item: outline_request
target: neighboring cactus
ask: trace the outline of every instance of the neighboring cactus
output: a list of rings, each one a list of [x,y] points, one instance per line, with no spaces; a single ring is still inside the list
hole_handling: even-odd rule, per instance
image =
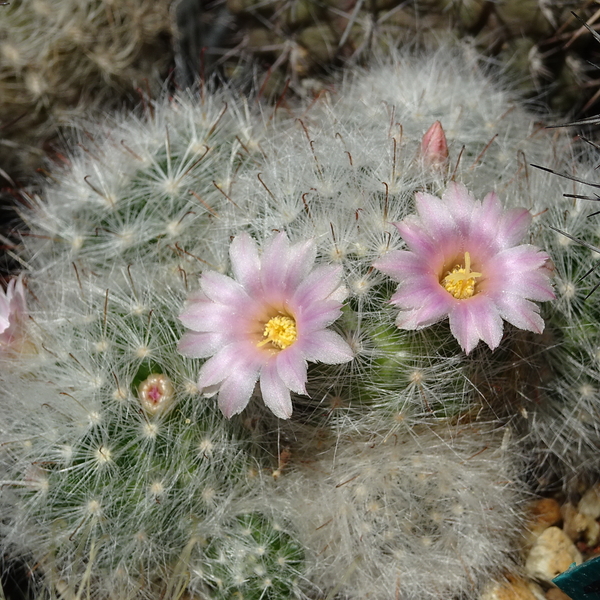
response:
[[[3,421],[4,459],[11,456],[10,481],[22,485],[21,498],[13,510],[3,512],[8,543],[27,550],[33,540],[41,568],[55,586],[66,585],[73,593],[80,585],[94,590],[94,597],[148,592],[170,578],[183,551],[205,519],[218,519],[230,503],[249,494],[262,466],[271,464],[248,444],[252,432],[226,422],[211,402],[198,402],[193,364],[174,351],[182,328],[173,319],[183,300],[186,290],[164,280],[163,273],[134,266],[107,272],[102,290],[92,274],[79,273],[80,280],[64,272],[59,290],[38,289],[30,279],[30,288],[41,299],[30,307],[32,337],[37,341],[37,354],[28,356],[28,371],[19,378],[7,376],[11,391],[4,398],[6,414]]]
[[[32,177],[34,169],[41,166],[47,143],[56,141],[58,128],[71,123],[74,117],[86,115],[93,110],[111,108],[133,98],[140,100],[136,88],[157,90],[173,59],[170,44],[169,0],[129,0],[114,2],[107,0],[14,0],[0,8],[0,165],[3,171],[16,176]]]
[[[528,376],[535,381],[536,389],[528,393],[533,403],[528,409],[531,430],[529,444],[531,451],[545,467],[539,473],[543,484],[551,474],[559,473],[565,482],[595,479],[600,468],[597,449],[600,442],[597,425],[600,414],[598,399],[600,392],[600,313],[592,293],[597,282],[591,271],[596,269],[600,252],[593,250],[600,245],[600,237],[597,223],[591,215],[595,207],[586,200],[575,197],[586,195],[586,186],[582,182],[593,180],[596,158],[585,150],[576,167],[569,174],[577,177],[580,182],[567,182],[563,189],[566,198],[556,193],[556,177],[544,172],[536,175],[548,189],[547,194],[554,200],[545,221],[554,228],[544,231],[544,244],[553,257],[556,270],[557,301],[545,307],[545,316],[549,324],[543,343],[548,349],[539,353],[540,362],[534,358],[532,365],[538,364],[538,371],[531,370]],[[579,244],[555,229],[563,231],[588,245]],[[531,386],[531,379],[525,384]]]
[[[573,255],[547,223],[590,236],[556,220],[556,184],[526,166],[533,161],[560,169],[571,142],[538,126],[528,114],[488,80],[459,48],[421,57],[398,53],[390,62],[352,76],[312,106],[270,111],[232,91],[200,87],[197,97],[184,94],[152,103],[142,116],[117,117],[81,127],[81,145],[38,195],[27,195],[20,211],[27,225],[19,251],[26,273],[27,307],[19,312],[21,345],[1,352],[0,454],[2,530],[6,548],[35,558],[49,592],[80,598],[179,598],[185,591],[209,598],[296,599],[331,597],[388,599],[397,593],[408,600],[434,596],[475,598],[484,578],[511,567],[512,534],[521,526],[519,502],[526,489],[520,480],[540,463],[521,465],[523,448],[594,468],[592,428],[579,432],[572,417],[558,445],[547,438],[558,419],[577,408],[579,400],[569,389],[579,366],[569,356],[589,356],[593,342],[580,333],[598,320],[588,312],[568,344],[554,345],[581,303],[559,290],[590,256]],[[478,199],[495,190],[486,203],[527,218],[516,227],[522,238],[529,218],[534,223],[525,240],[550,253],[557,265],[559,301],[541,307],[547,326],[543,335],[521,331],[519,322],[473,337],[460,335],[443,317],[406,325],[389,301],[404,276],[398,268],[392,280],[376,267],[404,248],[408,222],[417,227],[415,200],[455,194],[452,212],[481,210],[459,181]],[[539,332],[538,305],[549,295],[546,254],[515,241],[507,248],[544,261],[530,268],[539,276],[524,287],[543,287],[546,296],[522,290],[509,272],[506,291],[526,304]],[[447,266],[457,281],[479,276],[465,254],[463,267]],[[539,385],[525,378],[540,360],[549,380]],[[406,552],[399,567],[391,549]],[[516,354],[524,370],[513,377]],[[507,233],[501,217],[498,236]]]
[[[217,600],[234,598],[275,600],[302,597],[301,588],[308,588],[304,572],[304,549],[297,540],[285,530],[285,526],[275,520],[257,512],[242,514],[220,526],[219,530],[207,539],[204,548],[197,547],[199,552],[192,560],[195,567],[195,571],[190,582],[190,589],[201,593]]]
[[[570,12],[574,10],[592,25],[597,18],[592,5],[565,2],[541,3],[536,0],[489,2],[482,0],[419,0],[408,4],[395,0],[364,2],[360,0],[265,0],[227,0],[230,16],[228,22],[229,35],[220,39],[216,47],[229,46],[231,51],[223,59],[225,73],[234,78],[244,71],[242,62],[254,58],[267,72],[262,80],[263,92],[278,94],[288,86],[301,96],[320,89],[319,74],[329,71],[336,66],[369,63],[374,55],[393,47],[422,45],[431,46],[455,37],[467,40],[482,54],[501,67],[511,84],[530,100],[543,103],[564,114],[571,114],[575,110],[588,110],[595,100],[596,85],[594,72],[589,65],[590,57],[598,57],[598,52],[592,38]]]
[[[37,209],[27,213],[26,221],[34,235],[28,241],[43,269],[71,261],[93,269],[106,268],[106,263],[126,265],[136,262],[161,262],[175,277],[179,265],[187,264],[186,270],[191,273],[208,264],[220,270],[225,269],[229,230],[244,224],[245,215],[235,213],[235,206],[230,196],[238,170],[260,156],[260,138],[262,126],[255,116],[249,117],[247,104],[237,102],[231,93],[223,92],[203,95],[199,103],[190,95],[153,104],[142,118],[115,119],[96,125],[89,123],[82,125],[81,144],[85,150],[71,157],[72,165],[54,173],[42,199],[35,195],[28,199]]]

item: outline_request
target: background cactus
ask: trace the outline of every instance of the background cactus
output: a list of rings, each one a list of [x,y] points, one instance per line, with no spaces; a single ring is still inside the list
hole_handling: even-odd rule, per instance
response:
[[[550,4],[507,2],[499,3],[451,1],[404,4],[393,2],[257,2],[236,0],[213,6],[204,6],[197,0],[163,0],[154,3],[62,0],[51,5],[44,0],[27,3],[17,0],[1,7],[0,34],[0,108],[2,113],[0,155],[1,168],[14,179],[29,178],[55,144],[57,134],[76,117],[140,100],[140,92],[155,94],[172,66],[177,65],[176,84],[185,87],[217,70],[228,79],[244,85],[255,70],[259,71],[261,94],[281,94],[284,88],[305,97],[323,88],[319,77],[336,66],[368,62],[380,50],[399,45],[430,45],[457,35],[473,41],[476,50],[492,58],[527,97],[549,104],[560,113],[589,110],[595,101],[596,83],[588,62],[598,51],[592,37],[569,12],[574,9],[593,26],[596,17],[590,5],[575,6],[566,2]]]
[[[16,0],[0,8],[0,166],[13,177],[31,177],[33,170],[41,165],[49,143],[55,143],[58,128],[93,110],[113,108],[128,101],[139,102],[138,89],[157,91],[172,61],[169,1],[147,2],[130,1],[120,2],[97,0],[49,2],[45,0],[27,2]]]
[[[299,465],[295,473],[279,481],[278,492],[289,499],[300,540],[306,548],[308,576],[323,588],[335,590],[344,598],[387,598],[396,594],[409,598],[431,598],[476,594],[478,583],[500,567],[509,568],[520,526],[518,518],[507,519],[507,507],[512,506],[518,511],[522,500],[517,489],[518,465],[512,452],[508,452],[510,432],[502,443],[502,432],[492,432],[483,425],[479,426],[426,428],[417,427],[408,435],[403,431],[381,432],[381,437],[340,437],[334,446]]]
[[[226,73],[233,77],[243,71],[243,62],[254,58],[268,69],[263,92],[280,94],[286,84],[298,94],[304,95],[319,87],[319,75],[337,65],[369,63],[373,54],[397,45],[431,45],[455,36],[467,40],[503,71],[523,95],[536,102],[541,101],[562,114],[583,110],[585,114],[596,100],[597,82],[588,61],[597,55],[597,45],[570,11],[593,24],[597,17],[591,5],[564,2],[540,3],[535,1],[494,3],[481,0],[466,1],[460,0],[425,1],[406,4],[392,1],[366,2],[357,1],[321,2],[310,0],[296,2],[240,0],[229,0],[229,35],[223,37],[212,52],[216,63],[222,63]],[[230,49],[228,53],[218,52],[225,45]]]
[[[69,165],[53,174],[38,194],[24,195],[20,211],[26,224],[18,251],[26,270],[28,313],[21,346],[2,348],[1,458],[4,548],[32,557],[45,578],[46,594],[102,597],[179,597],[184,591],[212,598],[363,598],[368,585],[377,599],[397,592],[408,599],[432,595],[475,597],[487,577],[512,568],[528,473],[570,475],[575,461],[597,471],[595,417],[598,373],[589,367],[596,358],[593,305],[583,302],[574,278],[594,260],[588,252],[575,253],[547,224],[557,225],[587,239],[597,234],[580,213],[566,212],[567,223],[557,221],[564,211],[557,194],[574,186],[528,166],[531,161],[561,170],[571,159],[571,140],[541,126],[483,74],[470,52],[459,47],[423,56],[402,53],[336,84],[313,105],[268,108],[233,91],[206,88],[152,103],[142,115],[116,117],[81,126],[80,146],[69,153]],[[341,316],[332,326],[354,349],[355,360],[341,365],[309,364],[308,396],[294,395],[292,419],[277,420],[255,392],[246,411],[226,421],[213,398],[199,394],[195,383],[202,361],[183,357],[176,349],[184,329],[178,317],[201,272],[229,273],[228,254],[232,237],[246,231],[263,247],[282,229],[293,242],[314,238],[319,263],[341,265],[348,296]],[[536,336],[506,325],[502,345],[493,353],[482,344],[466,357],[444,321],[414,333],[394,327],[395,310],[386,303],[396,286],[372,262],[404,243],[391,223],[413,214],[415,191],[441,194],[451,180],[462,181],[478,198],[495,188],[507,207],[526,206],[535,216],[529,240],[551,253],[556,267],[559,299],[544,310],[547,332]],[[448,162],[429,162],[420,142],[437,119],[447,133]],[[583,364],[591,387],[585,405],[573,384]],[[389,550],[405,550],[400,572]],[[590,423],[582,425],[577,410],[590,410]],[[541,383],[530,378],[539,363],[543,366]],[[523,464],[522,454],[533,449],[534,459]],[[585,177],[590,166],[574,166]]]

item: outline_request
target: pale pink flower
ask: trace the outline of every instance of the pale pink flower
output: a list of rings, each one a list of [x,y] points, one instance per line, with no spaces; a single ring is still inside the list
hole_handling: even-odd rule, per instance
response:
[[[465,352],[470,352],[481,339],[493,350],[499,345],[503,334],[503,319],[521,329],[542,333],[544,326],[536,301],[547,301],[555,298],[551,283],[551,262],[549,256],[533,245],[519,243],[527,231],[532,219],[529,211],[521,207],[504,211],[496,193],[489,193],[482,202],[476,201],[463,185],[451,182],[441,199],[427,193],[416,193],[417,215],[411,215],[395,225],[408,247],[409,251],[392,251],[376,261],[373,265],[400,283],[390,302],[400,308],[396,323],[399,328],[413,330],[428,326],[448,317],[451,331]]]
[[[26,299],[22,276],[13,279],[9,283],[5,292],[0,289],[0,351],[4,348],[10,348],[14,346],[16,341],[21,337],[24,320],[27,315]]]
[[[219,406],[227,418],[241,412],[250,400],[258,380],[264,402],[278,418],[289,418],[292,413],[290,391],[306,395],[307,360],[333,364],[350,361],[353,357],[352,349],[338,334],[326,328],[340,316],[344,290],[340,287],[341,267],[328,265],[315,267],[316,247],[313,240],[291,245],[285,233],[279,233],[266,246],[261,256],[254,241],[247,233],[236,236],[229,247],[233,278],[211,271],[203,273],[200,280],[200,290],[191,297],[179,319],[192,331],[185,334],[179,344],[179,351],[186,356],[197,358],[212,357],[201,367],[197,386],[204,391],[218,390]]]

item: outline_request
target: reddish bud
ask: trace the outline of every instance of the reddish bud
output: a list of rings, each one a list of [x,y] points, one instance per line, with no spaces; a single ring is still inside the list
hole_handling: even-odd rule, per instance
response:
[[[424,135],[421,144],[421,154],[427,164],[433,166],[442,166],[446,164],[449,155],[446,137],[440,121],[435,121]]]
[[[173,399],[174,391],[171,381],[165,374],[151,374],[148,378],[141,383],[138,388],[138,397],[143,407],[148,413],[153,414],[163,411],[170,404]]]

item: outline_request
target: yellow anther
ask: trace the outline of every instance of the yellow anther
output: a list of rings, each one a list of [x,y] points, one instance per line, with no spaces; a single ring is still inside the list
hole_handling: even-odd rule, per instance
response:
[[[465,263],[464,267],[458,265],[450,272],[444,278],[441,283],[444,288],[457,299],[464,299],[472,297],[475,292],[475,278],[481,277],[483,273],[474,272],[470,270],[471,261],[469,252],[465,252]]]
[[[295,320],[288,316],[279,315],[270,319],[265,325],[263,335],[265,339],[259,342],[256,346],[261,347],[270,342],[275,348],[284,349],[293,344],[297,338],[297,332]]]

